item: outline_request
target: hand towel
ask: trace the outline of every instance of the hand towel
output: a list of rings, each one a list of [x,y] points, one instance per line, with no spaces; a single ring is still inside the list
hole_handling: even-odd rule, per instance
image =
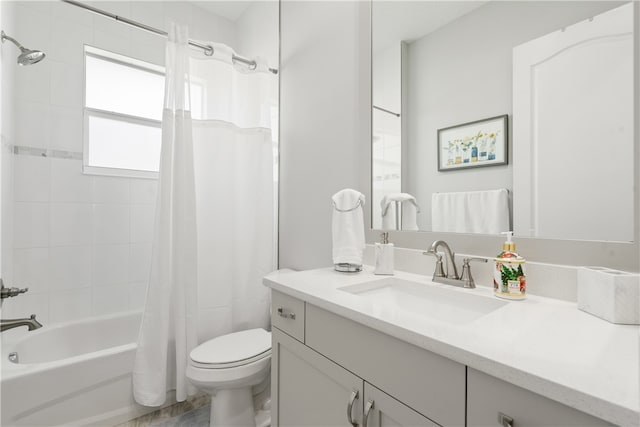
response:
[[[508,189],[499,189],[497,190],[443,193],[433,193],[432,198],[432,231],[439,232],[447,232],[493,234],[498,234],[503,231],[510,231]]]
[[[418,230],[417,221],[417,213],[419,213],[420,209],[415,199],[415,197],[408,193],[391,193],[384,196],[381,201],[382,219],[382,229],[387,230],[396,230],[396,202],[401,202],[401,230]]]
[[[333,248],[333,260],[334,264],[348,263],[358,265],[362,265],[365,244],[363,210],[363,206],[365,202],[365,198],[363,194],[353,189],[343,189],[332,196],[333,207],[332,226]]]

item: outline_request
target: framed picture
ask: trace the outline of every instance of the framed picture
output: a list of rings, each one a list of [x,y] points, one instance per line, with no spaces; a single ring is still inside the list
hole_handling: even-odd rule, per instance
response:
[[[438,162],[438,171],[443,171],[490,166],[503,165],[508,164],[508,115],[499,116],[458,125],[437,130]]]

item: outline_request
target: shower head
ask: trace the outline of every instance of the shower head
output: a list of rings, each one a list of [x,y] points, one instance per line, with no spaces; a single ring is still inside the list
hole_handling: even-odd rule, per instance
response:
[[[12,37],[8,36],[1,30],[0,37],[3,43],[8,40],[15,44],[19,48],[21,52],[17,59],[17,63],[22,66],[30,65],[39,62],[47,56],[41,51],[28,49],[24,47]]]

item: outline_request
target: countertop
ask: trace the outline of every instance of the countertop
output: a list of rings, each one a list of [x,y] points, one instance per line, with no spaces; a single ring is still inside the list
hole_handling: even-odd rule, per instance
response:
[[[266,286],[440,355],[615,424],[626,426],[640,426],[640,327],[629,325],[615,325],[577,309],[576,303],[528,295],[524,301],[509,301],[502,307],[465,324],[453,324],[415,315],[402,310],[381,310],[362,298],[339,289],[341,287],[390,277],[374,275],[372,267],[365,266],[364,271],[359,273],[339,273],[330,268],[295,272],[277,271],[263,278]],[[452,292],[473,293],[482,297],[494,299],[492,289],[484,287],[468,289],[433,283],[429,277],[396,271],[394,277],[446,289]]]

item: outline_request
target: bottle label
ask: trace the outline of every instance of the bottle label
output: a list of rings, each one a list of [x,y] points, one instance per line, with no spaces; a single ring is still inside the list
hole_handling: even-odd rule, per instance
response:
[[[503,298],[514,299],[524,299],[526,294],[526,278],[522,261],[511,260],[504,258],[496,258],[496,267],[494,273],[494,291],[495,295]]]

